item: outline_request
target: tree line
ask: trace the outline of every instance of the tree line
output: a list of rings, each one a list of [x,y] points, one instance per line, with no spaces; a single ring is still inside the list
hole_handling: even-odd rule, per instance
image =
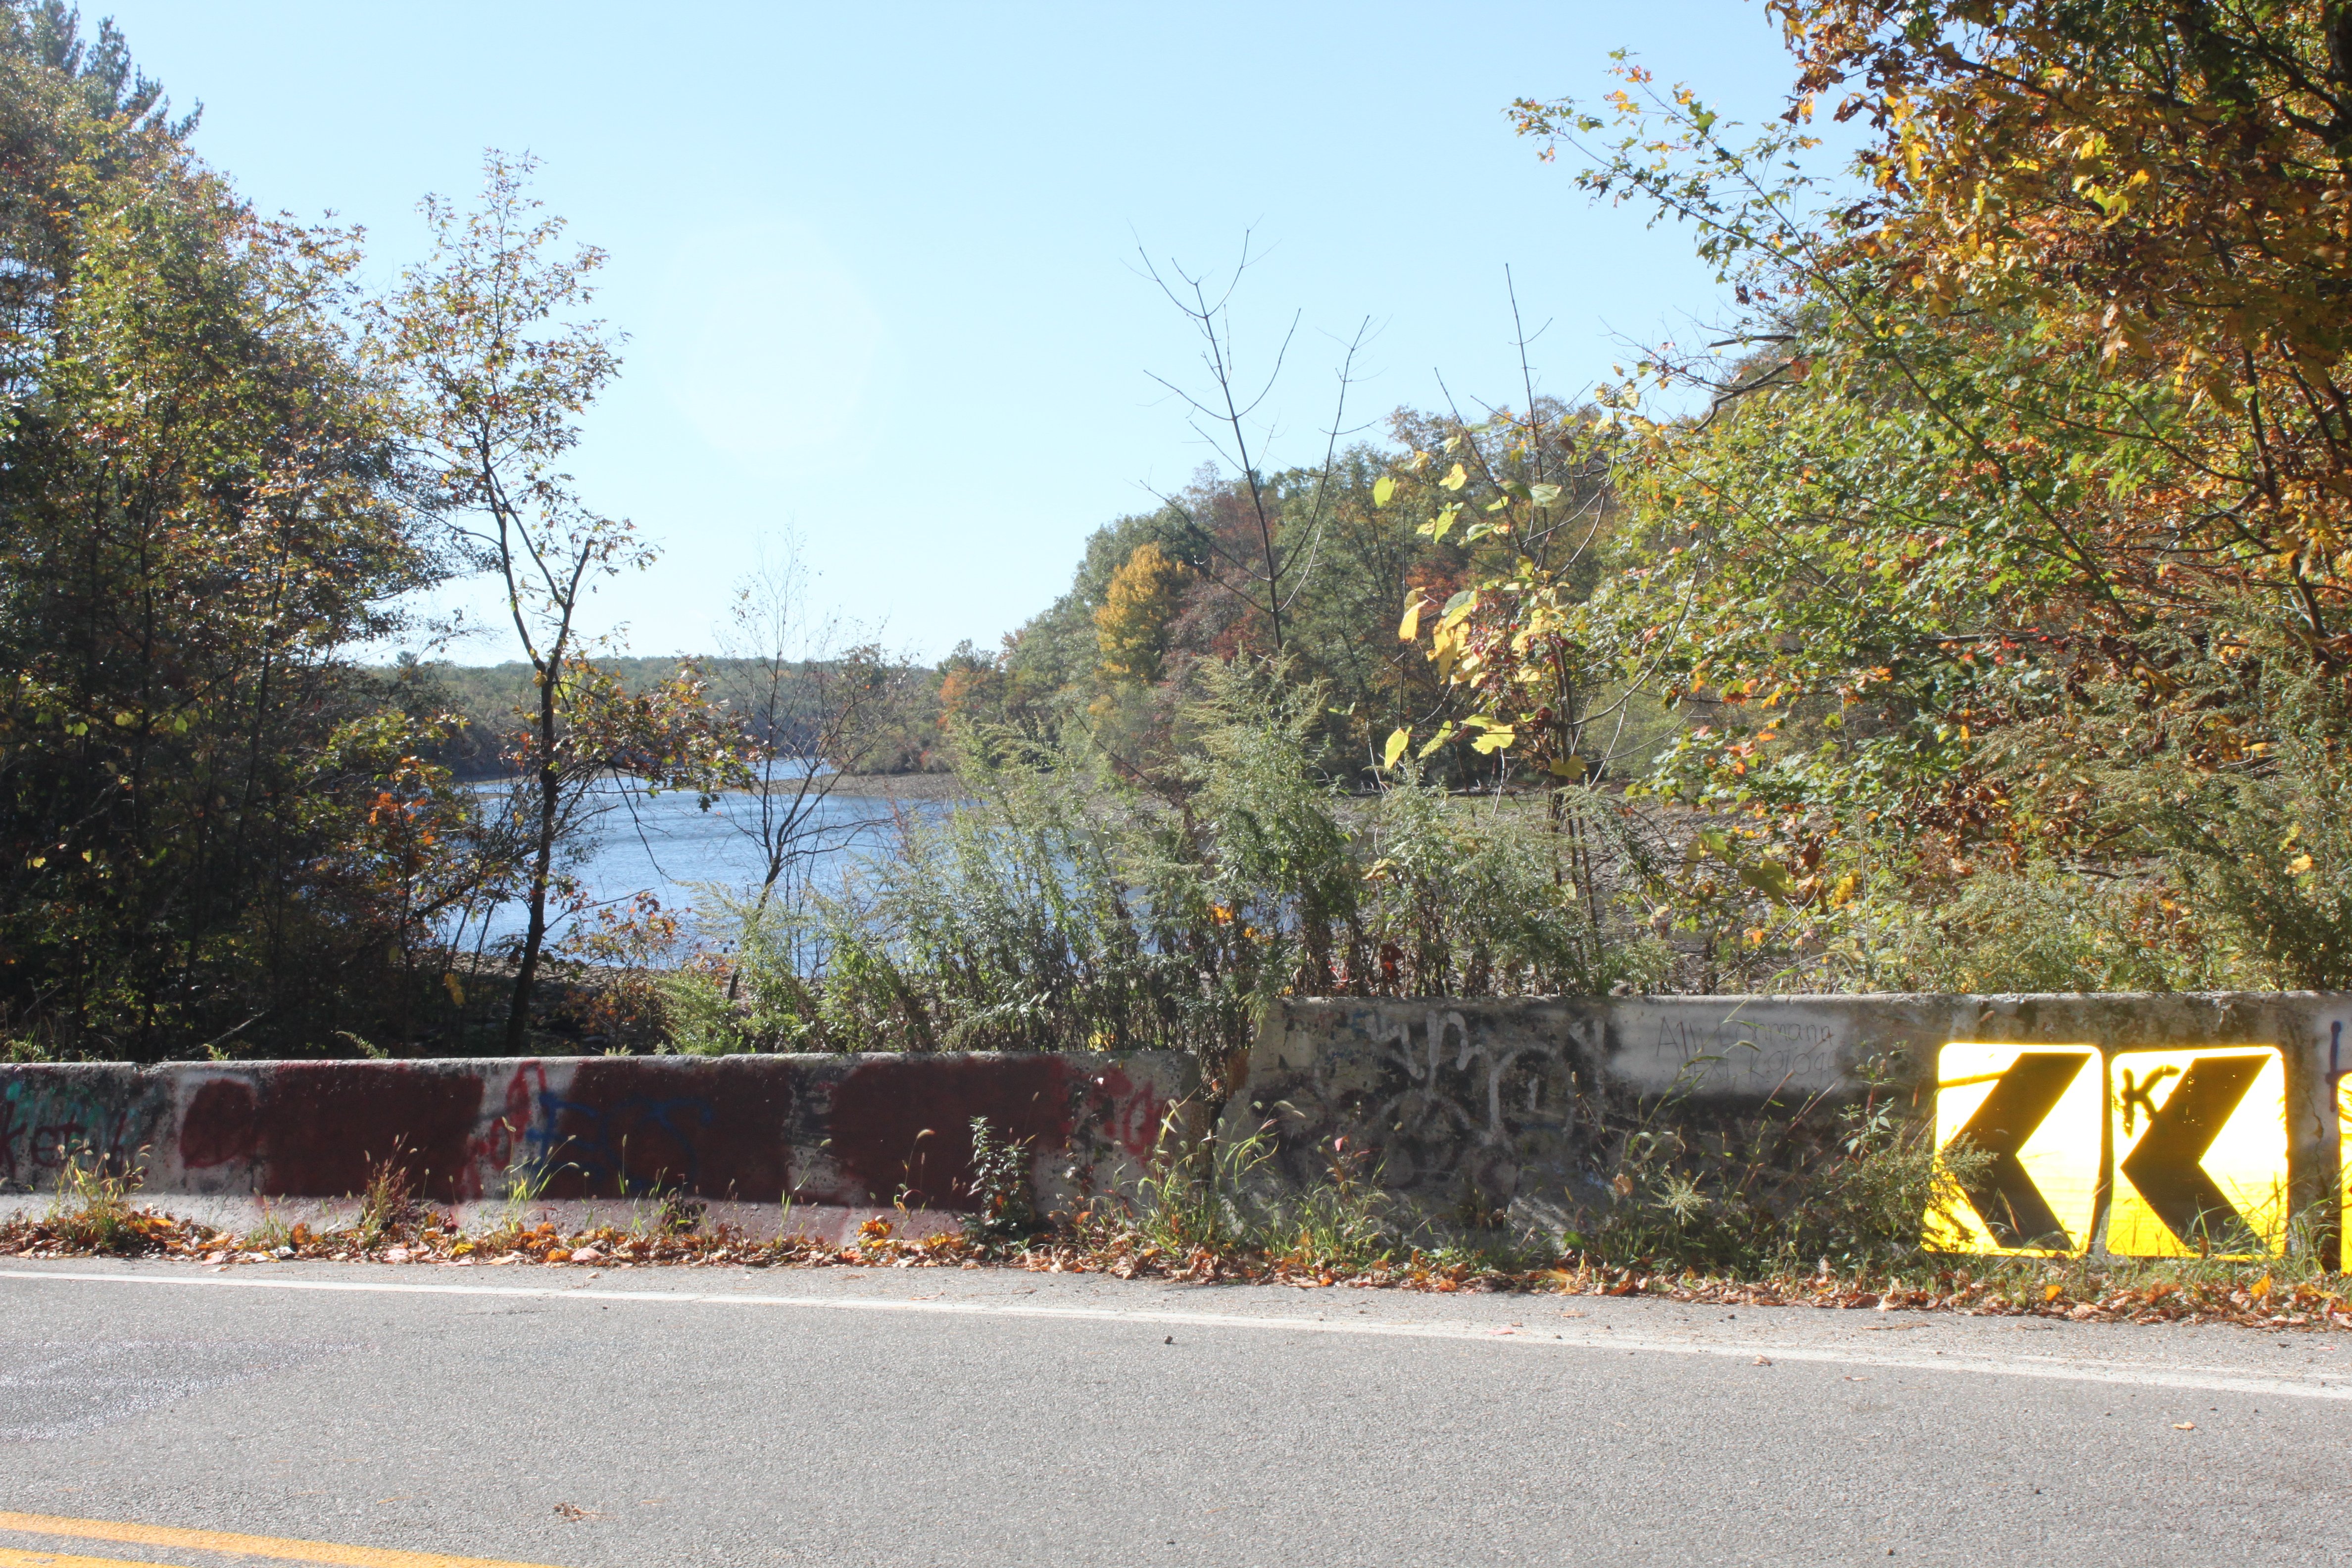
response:
[[[1517,127],[1590,198],[1685,226],[1727,296],[1705,347],[1648,347],[1574,406],[1525,393],[1472,416],[1399,414],[1388,445],[1348,447],[1322,466],[1251,472],[1238,438],[1193,488],[1096,535],[1069,595],[997,650],[949,670],[947,704],[1033,733],[1074,722],[1117,770],[1175,785],[1190,764],[1181,710],[1195,663],[1254,656],[1318,689],[1314,765],[1359,792],[1431,784],[1549,800],[1565,877],[1630,949],[1662,935],[1674,956],[1653,982],[1695,988],[2158,989],[2352,984],[2352,8],[2324,1],[1771,0],[1791,55],[1785,114],[1758,130],[1628,59],[1603,101],[1521,100]],[[1217,392],[1233,389],[1215,310],[1179,274],[1178,302],[1204,327]],[[1616,855],[1591,837],[1595,790],[1653,852]],[[1825,160],[1817,116],[1862,132],[1852,161]]]
[[[614,336],[587,313],[601,252],[572,246],[528,192],[530,161],[489,154],[476,206],[425,200],[434,248],[381,296],[358,289],[359,234],[261,216],[190,149],[194,115],[176,117],[110,23],[91,36],[58,0],[9,0],[0,22],[0,641],[9,673],[0,706],[0,1026],[16,1054],[113,1057],[370,1051],[436,1036],[456,1049],[485,1031],[516,1050],[528,1044],[539,965],[582,897],[566,860],[618,787],[715,795],[763,778],[780,748],[845,741],[842,715],[871,710],[896,679],[873,655],[808,639],[788,584],[753,585],[738,622],[759,632],[727,669],[620,668],[578,625],[586,595],[653,558],[629,522],[597,512],[562,468],[583,413],[618,369]],[[434,634],[411,607],[431,588],[487,574],[528,676],[486,742],[431,661],[371,666],[366,650]],[[453,947],[470,917],[502,902],[523,907],[526,934],[486,973]],[[473,789],[459,775],[488,749],[511,788]]]
[[[890,775],[946,771],[950,763],[939,692],[942,670],[866,644],[826,659],[793,658],[777,685],[773,702],[741,716],[749,737],[781,758],[815,758],[852,774]],[[482,782],[509,776],[521,733],[517,716],[534,683],[530,667],[521,661],[480,665],[407,655],[376,673],[387,689],[407,682],[431,694],[431,704],[451,720],[444,732],[429,738],[421,753],[465,781]],[[746,656],[705,655],[693,659],[722,699],[764,682],[761,661]],[[608,654],[597,661],[625,687],[647,688],[675,674],[677,658]],[[835,731],[840,687],[852,681],[870,687],[878,700],[846,747]]]
[[[1698,824],[1669,915],[1780,984],[2063,990],[2352,984],[2352,11],[2336,0],[1770,0],[1792,57],[1785,115],[1759,132],[1629,60],[1604,102],[1521,101],[1517,122],[1593,197],[1684,225],[1732,296],[1706,349],[1660,345],[1573,415],[1504,415],[1413,451],[1400,482],[1484,471],[1489,445],[1535,462],[1549,449],[1605,461],[1619,521],[1568,557],[1531,548],[1406,625],[1478,704],[1468,723],[1529,768],[1575,779],[1609,753],[1616,691],[1638,688],[1681,717],[1673,743],[1644,761],[1638,793]],[[1492,516],[1513,540],[1556,541],[1565,500],[1537,487]],[[1861,132],[1851,163],[1822,166],[1816,116]]]

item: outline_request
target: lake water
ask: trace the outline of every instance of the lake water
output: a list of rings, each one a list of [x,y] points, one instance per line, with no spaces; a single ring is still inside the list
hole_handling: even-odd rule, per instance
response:
[[[702,896],[695,884],[740,887],[756,884],[765,872],[758,843],[744,828],[757,824],[757,798],[744,793],[729,794],[702,811],[694,794],[673,792],[628,797],[614,790],[593,828],[594,847],[572,870],[597,903],[622,901],[649,891],[670,911],[694,906]],[[819,885],[835,885],[858,858],[888,852],[897,841],[902,820],[935,821],[948,809],[945,802],[835,792],[818,805],[809,819],[807,843],[815,850],[796,873]],[[518,901],[493,909],[488,920],[489,942],[520,934],[526,924],[525,906]],[[478,926],[466,934],[470,947]]]

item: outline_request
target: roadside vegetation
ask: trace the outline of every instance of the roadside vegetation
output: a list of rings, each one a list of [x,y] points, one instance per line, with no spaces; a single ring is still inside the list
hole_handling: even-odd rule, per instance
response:
[[[1402,1225],[1357,1156],[1334,1149],[1331,1183],[1288,1197],[1255,1190],[1248,1179],[1262,1147],[1206,1145],[1162,1159],[1131,1194],[1101,1194],[1068,1213],[1025,1213],[1024,1180],[1007,1162],[961,1228],[918,1233],[905,1215],[877,1215],[844,1242],[821,1241],[793,1228],[789,1206],[762,1236],[706,1219],[696,1203],[674,1194],[609,1203],[612,1219],[583,1218],[566,1229],[523,1198],[474,1226],[408,1192],[396,1163],[386,1161],[364,1194],[318,1226],[273,1218],[243,1236],[185,1221],[139,1203],[136,1176],[70,1162],[48,1213],[0,1222],[0,1257],[34,1260],[99,1256],[166,1258],[225,1268],[298,1260],[472,1267],[1008,1268],[1196,1283],[1255,1283],[1296,1288],[1507,1292],[1559,1297],[1649,1297],[1710,1304],[1943,1311],[2109,1322],[2222,1322],[2274,1330],[2352,1331],[2352,1288],[2320,1264],[2306,1233],[2284,1258],[2120,1260],[1958,1258],[1920,1250],[1917,1221],[1928,1198],[1920,1153],[1900,1134],[1816,1184],[1826,1213],[1780,1225],[1771,1246],[1726,1250],[1673,1219],[1673,1205],[1646,1192],[1605,1230],[1561,1238],[1452,1234]],[[1807,1267],[1790,1250],[1798,1241],[1830,1248]]]

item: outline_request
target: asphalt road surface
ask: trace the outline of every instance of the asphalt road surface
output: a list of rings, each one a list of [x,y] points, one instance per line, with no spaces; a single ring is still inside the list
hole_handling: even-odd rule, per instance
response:
[[[367,1568],[447,1568],[460,1558],[591,1568],[683,1564],[2021,1563],[2322,1563],[2352,1552],[2352,1336],[2113,1327],[1806,1309],[1706,1309],[1652,1301],[1175,1286],[992,1270],[678,1270],[0,1264],[0,1564],[320,1563]]]

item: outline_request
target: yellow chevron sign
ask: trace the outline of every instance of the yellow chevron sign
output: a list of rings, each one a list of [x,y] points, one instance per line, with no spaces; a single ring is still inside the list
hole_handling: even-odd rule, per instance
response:
[[[2338,1210],[2342,1253],[2338,1268],[2352,1272],[2352,1074],[2347,1074],[2336,1079],[2336,1101],[2339,1136],[2339,1176],[2343,1206]]]
[[[2108,1062],[2108,1101],[2116,1173],[2105,1247],[2111,1255],[2147,1257],[2210,1256],[2245,1258],[2282,1252],[2288,1218],[2285,1077],[2283,1056],[2274,1047],[2123,1051]]]
[[[2090,1243],[2103,1165],[2103,1075],[2092,1047],[1952,1043],[1940,1051],[1936,1106],[1937,1194],[1925,1218],[1924,1240],[1937,1250],[2018,1256],[2063,1256],[2083,1254]],[[1952,1158],[1963,1148],[1973,1152],[1965,1159]]]

